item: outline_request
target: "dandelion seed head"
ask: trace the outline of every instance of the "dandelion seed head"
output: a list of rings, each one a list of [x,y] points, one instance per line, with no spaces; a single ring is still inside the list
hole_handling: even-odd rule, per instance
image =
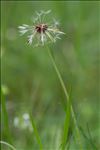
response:
[[[46,16],[48,19],[48,14],[52,13],[51,12],[51,10],[45,11],[41,10],[40,12],[35,12],[36,16],[34,17],[33,18],[33,25],[29,26],[31,25],[23,24],[23,25],[18,27],[19,29],[20,35],[22,35],[27,34],[28,42],[30,45],[34,44],[32,45],[37,46],[41,45],[43,46],[48,43],[53,43],[51,42],[55,43],[57,39],[61,39],[60,36],[60,35],[64,34],[66,34],[58,29],[59,22],[54,19],[53,19],[52,23],[48,23],[46,19]]]

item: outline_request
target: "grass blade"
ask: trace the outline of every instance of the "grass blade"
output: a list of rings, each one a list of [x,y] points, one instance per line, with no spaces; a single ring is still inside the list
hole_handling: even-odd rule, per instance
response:
[[[4,128],[8,142],[12,144],[12,140],[10,132],[9,123],[8,114],[6,108],[5,96],[4,95],[2,89],[1,90],[1,104],[3,116],[4,118],[3,117],[4,123]],[[1,119],[2,119],[2,118],[1,117]]]
[[[31,113],[30,114],[30,120],[32,124],[33,129],[37,142],[40,148],[40,150],[43,150],[43,146],[38,132],[34,119]]]
[[[62,140],[62,150],[64,150],[65,149],[68,136],[69,127],[70,123],[71,109],[71,103],[69,99],[69,102],[67,104],[66,116],[65,120],[63,133]]]
[[[79,128],[85,140],[90,144],[91,148],[91,149],[96,150],[97,150],[97,148],[92,140],[91,133],[90,135],[89,127],[87,127],[88,129],[88,133],[89,137],[87,136],[81,126]]]

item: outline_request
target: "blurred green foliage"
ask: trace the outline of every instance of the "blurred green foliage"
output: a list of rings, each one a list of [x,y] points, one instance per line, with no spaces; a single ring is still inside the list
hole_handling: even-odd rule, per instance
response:
[[[65,115],[61,101],[65,102],[65,96],[59,82],[45,47],[40,47],[34,48],[28,45],[25,37],[20,37],[18,31],[18,26],[22,24],[32,24],[32,17],[35,11],[44,10],[52,10],[51,19],[56,17],[59,22],[60,20],[60,27],[66,34],[62,39],[56,42],[56,44],[52,45],[52,49],[55,59],[63,78],[65,84],[70,94],[77,118],[79,124],[87,135],[87,123],[89,127],[93,140],[98,149],[100,145],[99,140],[100,127],[99,116],[100,103],[99,102],[100,75],[99,71],[100,57],[99,53],[100,47],[99,41],[100,39],[100,28],[99,16],[100,2],[92,1],[88,2],[82,1],[61,1],[63,2],[57,1],[1,1],[1,35],[2,73],[2,86],[9,90],[5,94],[6,100],[7,110],[9,118],[9,124],[14,144],[20,150],[30,150],[36,147],[37,145],[34,137],[33,139],[33,134],[28,128],[23,130],[19,124],[19,128],[14,125],[14,119],[17,117],[21,118],[23,114],[28,112],[28,111],[32,110],[35,119],[38,126],[39,131],[42,141],[45,146],[45,149],[52,150],[58,150],[60,142],[63,124],[64,123]],[[2,125],[2,139],[6,140],[5,132]],[[86,141],[83,140],[84,146],[84,150],[86,149],[85,145]],[[69,148],[73,150],[73,145]],[[2,122],[3,125],[3,119]]]

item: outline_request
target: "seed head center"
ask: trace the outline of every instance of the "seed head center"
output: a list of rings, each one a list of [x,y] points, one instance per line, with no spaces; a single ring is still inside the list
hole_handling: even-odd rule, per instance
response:
[[[39,24],[38,26],[37,24],[35,28],[38,33],[42,33],[43,32],[44,34],[47,29],[49,27],[45,24]]]

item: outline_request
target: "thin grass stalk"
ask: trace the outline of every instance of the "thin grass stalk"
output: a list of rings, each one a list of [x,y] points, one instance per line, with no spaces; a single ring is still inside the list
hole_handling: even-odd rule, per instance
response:
[[[35,135],[37,142],[39,146],[40,150],[43,150],[43,147],[40,136],[39,135],[38,130],[33,117],[31,113],[30,114],[30,120],[33,128],[33,132]]]
[[[13,150],[17,150],[14,146],[4,141],[0,141],[1,144],[5,145],[11,149]]]

